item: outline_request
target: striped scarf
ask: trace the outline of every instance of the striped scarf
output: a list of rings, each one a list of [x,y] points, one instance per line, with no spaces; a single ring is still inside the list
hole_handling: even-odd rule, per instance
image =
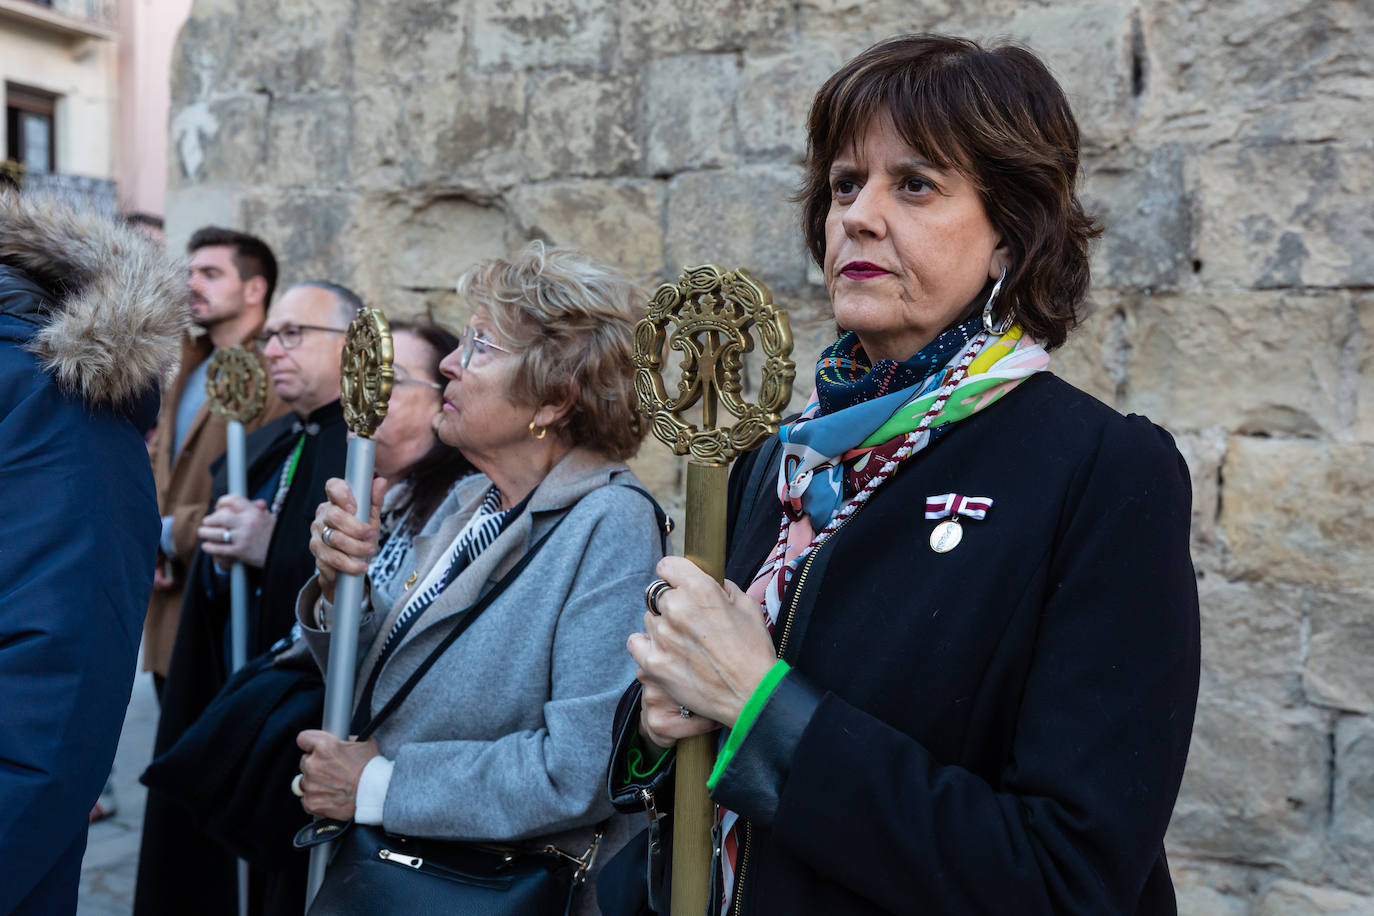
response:
[[[520,507],[501,510],[501,492],[493,484],[481,505],[458,534],[446,552],[444,560],[435,564],[396,619],[384,644],[376,667],[380,668],[400,636],[408,629],[411,622],[419,617],[476,557],[494,541]]]

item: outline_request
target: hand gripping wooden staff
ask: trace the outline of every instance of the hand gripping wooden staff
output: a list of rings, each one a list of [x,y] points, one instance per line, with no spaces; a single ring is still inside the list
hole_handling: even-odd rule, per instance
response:
[[[239,347],[218,348],[207,365],[206,394],[210,409],[226,422],[226,454],[228,495],[247,497],[244,424],[255,418],[265,406],[267,378],[260,358]],[[235,560],[230,568],[230,595],[231,599],[230,630],[231,666],[236,672],[246,661],[248,630],[247,610],[248,588],[245,568],[242,562]],[[238,860],[238,911],[243,916],[247,913],[248,866],[244,860]]]
[[[353,435],[349,438],[345,477],[356,503],[355,517],[366,522],[370,517],[370,500],[376,444],[372,437],[386,415],[394,380],[392,339],[388,320],[380,310],[366,306],[357,314],[347,331],[341,364],[342,405],[345,421]],[[336,737],[347,738],[352,711],[363,588],[363,575],[340,575],[336,582],[328,667],[325,686],[323,729]],[[311,848],[306,903],[307,911],[322,883],[331,844],[325,843]]]
[[[659,286],[635,332],[635,386],[641,413],[649,420],[654,434],[678,455],[689,455],[686,492],[685,556],[720,582],[724,575],[729,462],[739,453],[753,449],[778,431],[781,412],[789,400],[796,366],[790,359],[792,335],[785,311],[773,304],[768,289],[742,269],[727,273],[713,265],[685,269],[676,283]],[[708,911],[708,888],[712,854],[713,809],[705,787],[715,756],[716,735],[705,735],[679,742],[676,761],[673,842],[671,916],[700,916]],[[764,358],[757,405],[742,399],[743,355],[754,349],[755,337]],[[665,346],[684,354],[676,396],[669,398],[662,375]],[[692,426],[681,415],[700,403],[701,427]],[[719,405],[736,419],[731,427],[717,426]]]

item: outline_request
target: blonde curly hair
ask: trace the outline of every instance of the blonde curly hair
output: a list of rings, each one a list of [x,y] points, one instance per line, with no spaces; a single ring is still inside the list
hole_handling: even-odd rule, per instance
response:
[[[498,335],[510,344],[518,362],[509,393],[515,402],[532,405],[571,403],[571,408],[549,428],[573,442],[622,461],[636,454],[647,429],[637,411],[633,380],[633,330],[644,311],[645,294],[634,282],[616,270],[574,249],[552,247],[535,240],[510,260],[494,258],[476,264],[461,276],[456,292],[474,313],[484,313]]]

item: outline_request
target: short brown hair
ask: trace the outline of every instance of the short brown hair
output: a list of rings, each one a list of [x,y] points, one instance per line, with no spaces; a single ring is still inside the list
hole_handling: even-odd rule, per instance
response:
[[[968,39],[930,34],[910,34],[887,39],[861,53],[832,75],[817,93],[809,115],[804,185],[799,194],[806,243],[817,264],[825,263],[825,223],[831,205],[830,168],[836,158],[878,118],[889,117],[905,142],[938,168],[955,169],[977,187],[989,220],[1002,236],[1012,258],[999,300],[1008,304],[1027,333],[1050,349],[1060,346],[1078,321],[1078,311],[1089,284],[1089,242],[1103,231],[1083,209],[1074,191],[1079,167],[1079,128],[1060,86],[1034,52],[1009,44],[987,49]]]
[[[458,280],[457,293],[472,310],[489,316],[495,331],[511,345],[519,361],[510,394],[515,401],[531,405],[571,401],[571,409],[550,428],[556,433],[618,460],[634,456],[645,434],[633,386],[633,330],[646,302],[643,292],[623,274],[575,250],[547,247],[535,240],[512,259],[491,259],[473,266]]]
[[[278,277],[278,266],[272,251],[264,241],[249,234],[217,226],[207,226],[199,229],[192,235],[187,245],[187,255],[193,254],[201,248],[223,246],[234,250],[232,258],[241,281],[260,276],[264,278],[266,285],[264,306],[270,306]]]

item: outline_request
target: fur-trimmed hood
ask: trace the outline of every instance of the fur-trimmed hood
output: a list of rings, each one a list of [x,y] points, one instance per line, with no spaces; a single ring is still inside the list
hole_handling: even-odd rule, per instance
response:
[[[176,368],[182,340],[191,324],[184,264],[135,229],[56,197],[0,191],[0,264],[20,269],[46,294],[45,306],[35,318],[38,328],[27,345],[63,388],[77,393],[93,406],[119,407],[148,392],[153,383],[169,381]]]

